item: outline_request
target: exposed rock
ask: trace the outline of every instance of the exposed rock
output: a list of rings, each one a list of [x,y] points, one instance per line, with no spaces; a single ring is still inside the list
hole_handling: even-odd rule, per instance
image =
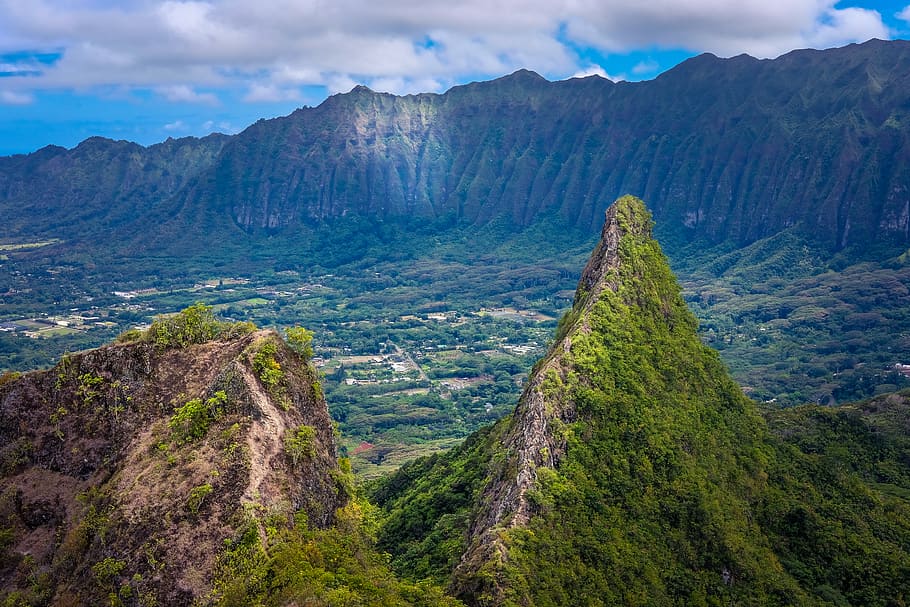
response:
[[[163,350],[150,343],[114,345],[66,357],[52,370],[26,374],[0,387],[0,523],[14,534],[8,557],[0,559],[0,590],[11,591],[25,580],[40,577],[56,604],[101,604],[109,592],[128,592],[168,605],[188,605],[209,596],[219,555],[236,534],[266,515],[289,518],[300,509],[314,527],[327,527],[347,497],[338,485],[333,429],[314,369],[287,348],[274,332],[261,331],[243,337]],[[294,458],[287,441],[302,426],[308,439]],[[265,355],[279,372],[266,382],[255,361]],[[174,419],[193,402],[203,414],[184,424]]]

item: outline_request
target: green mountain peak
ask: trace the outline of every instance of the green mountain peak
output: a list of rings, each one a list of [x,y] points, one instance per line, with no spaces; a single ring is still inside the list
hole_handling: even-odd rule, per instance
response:
[[[667,593],[660,576],[650,581],[645,569],[663,570],[649,555],[654,547],[668,542],[659,531],[662,513],[675,508],[681,521],[695,518],[724,520],[726,527],[717,540],[741,543],[751,533],[743,497],[726,488],[732,480],[739,490],[761,484],[760,468],[748,473],[737,467],[738,459],[751,457],[763,432],[760,419],[714,355],[697,339],[695,318],[688,311],[660,247],[651,236],[652,219],[641,200],[626,195],[609,208],[600,240],[582,274],[573,308],[562,320],[559,333],[547,357],[534,370],[502,441],[503,464],[493,470],[471,528],[472,541],[455,574],[454,588],[461,596],[490,596],[493,604],[530,600],[544,589],[553,589],[554,604],[565,604],[595,593],[609,593],[615,585],[647,585],[640,590],[651,597]],[[759,550],[747,555],[723,554],[711,570],[702,571],[694,586],[723,585],[724,572],[747,568],[742,557],[774,567],[772,556]],[[599,569],[612,560],[616,577],[564,577],[565,571],[538,559],[554,546],[561,546],[577,570]],[[663,551],[663,556],[698,551],[683,534]],[[604,544],[590,536],[611,529],[618,536]],[[705,499],[718,506],[717,512],[693,506]],[[588,541],[604,550],[580,549]],[[623,535],[633,530],[645,543]],[[630,550],[618,560],[616,546]]]
[[[387,514],[379,534],[380,546],[393,554],[393,564],[405,575],[436,578],[468,605],[774,605],[899,604],[908,596],[900,581],[910,569],[910,533],[903,518],[909,507],[899,491],[883,492],[851,468],[856,460],[834,452],[828,470],[816,453],[825,440],[791,433],[773,437],[754,403],[745,397],[714,353],[697,338],[696,325],[658,243],[651,237],[651,217],[640,200],[623,196],[607,212],[602,237],[583,272],[572,310],[563,318],[551,349],[533,370],[513,415],[478,433],[452,452],[407,465],[373,494]],[[890,455],[868,466],[867,476],[898,466]],[[855,555],[859,545],[881,565]]]

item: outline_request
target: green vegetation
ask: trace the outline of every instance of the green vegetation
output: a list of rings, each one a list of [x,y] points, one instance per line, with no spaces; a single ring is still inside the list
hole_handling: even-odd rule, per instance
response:
[[[408,463],[393,475],[372,484],[370,497],[385,513],[378,534],[378,548],[393,555],[392,566],[402,575],[412,579],[430,579],[444,585],[467,548],[467,532],[471,517],[486,483],[491,463],[502,456],[498,443],[511,418],[505,418],[493,426],[477,431],[452,450]]]
[[[274,396],[280,394],[281,386],[285,376],[280,364],[276,359],[277,351],[277,345],[270,340],[259,345],[252,361],[253,369],[259,379],[270,393]]]
[[[93,281],[80,281],[76,272],[59,275],[57,283],[26,278],[43,273],[39,260],[22,260],[24,274],[9,288],[30,290],[31,297],[11,295],[4,305],[5,320],[34,315],[40,320],[13,332],[0,332],[0,367],[21,370],[47,365],[61,354],[110,341],[121,329],[150,320],[151,309],[182,309],[202,300],[226,320],[248,318],[265,327],[308,327],[316,333],[310,346],[326,377],[321,384],[357,471],[375,477],[420,454],[432,454],[510,412],[528,369],[544,352],[559,317],[571,301],[578,274],[592,245],[590,234],[549,215],[521,231],[503,220],[478,227],[384,225],[380,240],[356,232],[357,222],[341,220],[298,240],[283,235],[268,259],[228,248],[216,257],[170,264],[185,270],[171,275],[150,260],[109,275],[123,277],[119,284],[85,271]],[[673,265],[682,277],[684,298],[700,319],[702,339],[716,350],[751,397],[781,405],[844,402],[910,386],[910,379],[894,369],[895,363],[910,363],[909,266],[884,251],[844,251],[834,257],[792,230],[741,249],[725,245],[706,248],[699,242],[672,250]],[[60,317],[80,331],[70,336],[47,337],[56,320],[40,318],[39,311],[63,314],[75,306],[84,306],[77,315]],[[301,264],[295,250],[315,258],[326,252],[356,250],[362,255],[355,259],[324,259],[321,265]],[[154,289],[126,300],[110,294],[125,283]],[[200,286],[196,277],[217,275],[227,266],[244,278],[208,280],[211,286]],[[408,363],[407,353],[426,375],[393,371],[392,362]],[[90,310],[79,298],[89,297],[98,310]],[[347,246],[343,238],[356,239],[359,248]],[[153,281],[142,279],[143,271],[159,276]],[[388,362],[373,364],[368,359],[385,356]],[[122,339],[137,339],[137,330]]]
[[[836,605],[902,605],[910,599],[910,542],[910,444],[907,431],[910,420],[910,394],[905,393],[838,408],[807,406],[766,413],[770,429],[780,439],[774,443],[775,452],[768,470],[770,487],[755,510],[761,525],[766,530],[785,570],[820,599]]]
[[[465,534],[499,484],[514,483],[516,458],[501,447],[504,435],[540,432],[536,423],[525,427],[519,414],[446,455],[413,463],[378,485],[373,495],[386,513],[378,536],[400,574],[447,580],[478,605],[585,605],[593,596],[607,604],[641,605],[672,604],[809,605],[828,604],[897,605],[905,603],[910,559],[906,442],[857,425],[842,435],[843,413],[818,408],[774,414],[771,424],[788,442],[773,437],[755,408],[727,375],[717,356],[697,340],[695,325],[655,241],[626,233],[619,242],[620,265],[603,279],[618,289],[583,295],[564,325],[571,349],[558,342],[554,351],[568,374],[543,382],[548,416],[570,408],[568,425],[551,420],[553,436],[565,446],[556,468],[537,467],[537,483],[528,495],[532,515],[526,525],[492,528],[508,557],[501,561],[477,551],[464,565]],[[620,203],[619,220],[642,226],[643,207],[629,200]],[[908,409],[895,407],[892,415],[906,422]],[[820,415],[804,434],[793,429]]]
[[[306,361],[312,358],[314,353],[312,345],[312,341],[314,336],[313,332],[301,327],[296,326],[285,329],[286,336],[286,340],[290,348]]]
[[[375,527],[374,508],[360,499],[337,511],[335,525],[327,529],[310,529],[304,517],[295,516],[293,524],[272,522],[267,545],[262,545],[257,525],[251,521],[228,546],[221,559],[215,586],[215,604],[224,607],[255,605],[265,606],[295,604],[320,606],[355,605],[366,607],[391,605],[437,607],[455,607],[462,604],[446,596],[437,586],[427,582],[404,582],[395,577],[383,556],[373,548],[372,534]]]
[[[104,378],[89,372],[79,375],[77,380],[78,384],[76,392],[77,396],[81,398],[84,405],[88,406],[101,394],[100,389],[104,382]]]
[[[204,437],[212,423],[218,419],[224,412],[228,399],[225,391],[217,391],[214,395],[204,401],[200,398],[195,398],[188,401],[183,405],[177,408],[168,423],[173,437],[179,444],[190,442]]]
[[[148,331],[149,338],[156,346],[164,348],[173,347],[185,347],[192,344],[204,343],[218,337],[224,328],[224,324],[216,320],[211,307],[199,302],[172,316],[160,318],[153,322]]]
[[[293,430],[289,430],[284,438],[284,448],[286,453],[295,467],[304,460],[312,459],[316,455],[315,446],[315,442],[316,432],[314,426],[302,425]]]
[[[195,487],[191,490],[187,498],[187,510],[194,516],[198,515],[200,509],[204,501],[214,490],[212,484],[206,483]]]
[[[808,241],[788,232],[739,250],[696,252],[683,256],[681,272],[685,272],[684,288],[687,302],[701,320],[701,335],[708,345],[719,350],[734,375],[754,399],[786,406],[807,403],[830,405],[866,398],[910,386],[910,379],[895,369],[895,364],[910,362],[910,266],[887,253],[873,249],[845,251],[833,257]]]

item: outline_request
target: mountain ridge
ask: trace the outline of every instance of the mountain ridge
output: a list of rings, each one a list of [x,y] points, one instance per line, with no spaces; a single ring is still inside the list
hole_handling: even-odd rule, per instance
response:
[[[216,339],[196,332],[185,345],[175,347],[162,322],[153,327],[154,338],[112,345],[68,356],[51,370],[4,376],[0,391],[0,506],[4,539],[0,561],[0,591],[5,599],[60,604],[98,604],[109,595],[171,605],[191,605],[216,592],[225,546],[247,533],[259,538],[264,515],[289,517],[295,511],[315,529],[329,528],[349,498],[341,483],[331,420],[314,371],[272,331],[255,331],[244,325],[222,328]],[[189,312],[177,316],[178,332],[214,328],[197,324]]]
[[[650,200],[662,236],[745,244],[795,226],[835,250],[867,241],[910,242],[910,216],[902,187],[908,180],[903,161],[910,154],[904,112],[910,51],[907,41],[872,41],[839,49],[794,51],[774,60],[697,56],[649,81],[623,84],[592,78],[550,82],[526,70],[491,81],[457,86],[444,93],[399,97],[362,88],[331,97],[315,108],[300,108],[288,116],[255,123],[240,134],[204,144],[181,140],[190,153],[184,174],[158,193],[141,190],[129,196],[168,210],[153,223],[176,223],[172,233],[205,223],[217,235],[238,226],[254,238],[353,214],[387,219],[414,215],[432,221],[458,220],[481,225],[502,214],[523,227],[545,212],[558,212],[578,226],[596,230],[603,210],[619,195],[631,192]],[[9,159],[0,159],[0,207],[14,218],[36,202],[2,184],[16,178]],[[119,217],[133,229],[150,217],[134,206],[135,218]],[[16,222],[3,236],[15,237],[24,227]]]
[[[535,367],[514,413],[450,453],[410,464],[379,486],[373,495],[386,513],[379,539],[402,575],[427,575],[447,582],[453,593],[471,606],[584,604],[595,596],[600,603],[633,605],[680,604],[806,605],[899,603],[906,594],[904,573],[910,572],[910,530],[900,521],[907,508],[905,465],[896,465],[892,489],[878,489],[872,478],[859,479],[857,469],[819,467],[808,436],[792,443],[770,433],[756,406],[731,379],[715,353],[698,341],[695,320],[687,309],[658,245],[651,237],[650,216],[639,199],[620,198],[608,212],[602,239],[582,275],[575,304],[563,319],[551,350]],[[879,561],[882,578],[868,577],[871,560],[849,557],[849,547],[863,542]],[[906,402],[888,401],[892,417],[907,419]],[[807,512],[819,513],[808,528],[789,525]],[[843,545],[830,544],[831,531],[850,528]],[[907,445],[891,435],[889,444],[904,451]],[[786,427],[787,415],[782,413],[774,428]],[[856,444],[869,439],[856,429]],[[860,506],[859,493],[871,496]]]

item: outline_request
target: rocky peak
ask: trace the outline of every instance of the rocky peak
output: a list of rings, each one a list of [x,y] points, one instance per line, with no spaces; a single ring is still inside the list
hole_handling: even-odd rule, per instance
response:
[[[484,495],[470,532],[473,539],[456,572],[455,579],[469,578],[480,564],[492,560],[502,563],[507,557],[507,549],[502,540],[501,530],[525,525],[533,512],[527,493],[534,487],[540,468],[557,468],[566,448],[564,429],[576,419],[577,413],[573,395],[567,388],[576,374],[572,346],[576,332],[591,333],[587,315],[591,307],[603,299],[606,290],[616,294],[622,282],[621,275],[631,275],[636,264],[629,250],[641,243],[653,242],[651,236],[652,220],[642,201],[632,196],[624,196],[608,208],[600,240],[586,265],[577,289],[572,310],[562,318],[557,336],[546,357],[535,366],[514,413],[502,444],[508,459],[494,476]],[[461,595],[475,595],[482,591],[474,586],[456,588]]]
[[[187,605],[211,592],[214,573],[221,551],[241,533],[254,527],[264,534],[261,519],[305,514],[311,526],[327,527],[347,496],[339,485],[332,425],[314,368],[272,331],[250,331],[248,324],[223,331],[221,338],[174,348],[148,338],[68,356],[52,369],[8,378],[0,387],[0,517],[9,541],[0,564],[0,591],[11,591],[40,576],[55,604],[100,604],[112,589],[153,598],[160,604]]]

